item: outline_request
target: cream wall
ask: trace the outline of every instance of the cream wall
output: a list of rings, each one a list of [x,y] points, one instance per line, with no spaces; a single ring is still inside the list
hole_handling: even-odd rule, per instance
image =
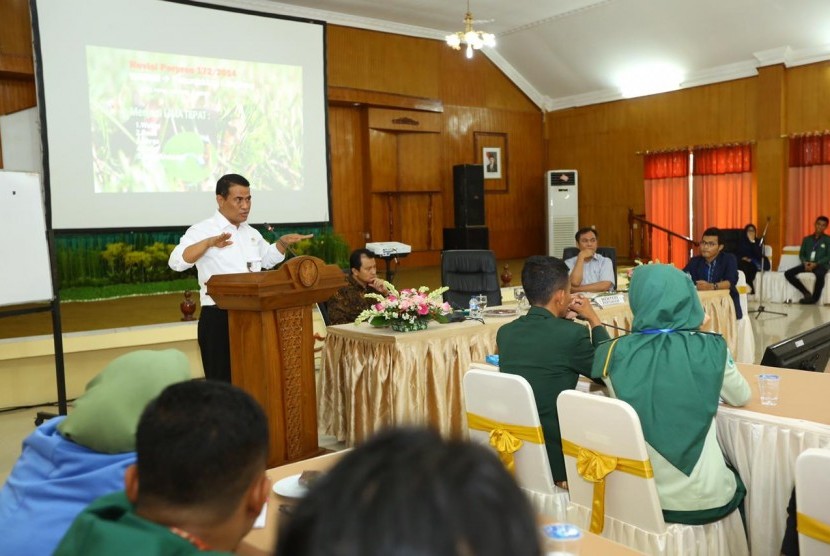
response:
[[[64,334],[64,355],[67,395],[68,399],[76,398],[82,393],[88,381],[104,368],[111,360],[123,354],[140,349],[180,349],[189,359],[192,377],[204,376],[196,338],[196,321],[189,323],[178,323],[100,331]],[[0,340],[0,407],[13,407],[54,402],[57,398],[53,336],[39,336],[19,339]]]

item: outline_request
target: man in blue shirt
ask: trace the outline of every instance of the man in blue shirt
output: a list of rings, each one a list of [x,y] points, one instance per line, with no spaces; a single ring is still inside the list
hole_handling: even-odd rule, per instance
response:
[[[786,271],[785,276],[788,282],[801,292],[804,297],[799,303],[804,304],[814,304],[819,301],[824,285],[826,273],[830,264],[830,236],[823,234],[828,225],[828,218],[820,215],[815,222],[815,232],[803,239],[799,254],[801,264]],[[814,292],[811,294],[796,276],[803,272],[813,272],[816,278]]]
[[[700,245],[700,255],[692,257],[684,269],[691,277],[698,291],[708,291],[722,289],[728,289],[734,305],[737,319],[742,319],[742,312],[736,287],[738,276],[737,259],[730,253],[724,253],[720,229],[712,227],[705,230]]]
[[[568,258],[565,262],[570,272],[571,293],[586,292],[604,292],[612,290],[615,284],[615,279],[612,260],[597,253],[598,241],[598,235],[595,229],[588,227],[577,231],[575,238],[580,251],[576,257]]]

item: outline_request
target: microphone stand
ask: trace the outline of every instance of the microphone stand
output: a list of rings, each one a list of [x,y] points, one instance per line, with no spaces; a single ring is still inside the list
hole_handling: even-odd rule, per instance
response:
[[[758,308],[747,312],[755,314],[756,321],[763,313],[781,316],[787,316],[787,313],[767,310],[763,302],[764,290],[765,257],[764,252],[765,240],[770,220],[768,216],[765,227],[759,242],[761,249],[761,267],[759,272],[756,276],[756,281],[758,285],[757,289],[758,293]]]

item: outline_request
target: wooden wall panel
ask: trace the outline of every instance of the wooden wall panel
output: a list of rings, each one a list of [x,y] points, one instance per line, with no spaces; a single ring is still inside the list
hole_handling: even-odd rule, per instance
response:
[[[436,133],[402,133],[397,135],[398,184],[401,191],[435,191],[441,189],[441,174],[440,170],[444,165],[442,148],[440,135]]]
[[[626,254],[628,246],[627,209],[631,208],[641,214],[644,210],[642,158],[637,152],[701,145],[755,140],[758,99],[757,79],[743,79],[734,81],[634,99],[551,112],[547,114],[548,164],[551,168],[573,168],[579,171],[580,197],[580,225],[597,225],[602,244],[615,246]]]
[[[545,190],[543,182],[544,169],[543,130],[542,120],[539,114],[459,106],[445,106],[445,150],[448,158],[444,173],[444,221],[449,228],[454,220],[452,200],[453,196],[452,165],[475,163],[474,131],[507,133],[509,147],[507,172],[509,184],[507,192],[488,191],[485,195],[485,223],[490,229],[490,245],[499,258],[511,258],[543,253],[545,248]]]
[[[370,229],[370,223],[366,220],[366,208],[370,202],[367,194],[368,184],[364,178],[364,160],[366,156],[366,147],[364,141],[364,120],[362,111],[356,108],[331,106],[329,110],[329,120],[332,182],[339,185],[331,190],[331,217],[336,231],[343,235],[350,246],[359,246],[366,242],[366,235]]]
[[[786,134],[809,132],[830,129],[830,104],[826,100],[830,94],[830,61],[787,69],[786,74],[786,97],[785,102],[787,118],[785,130]]]
[[[440,74],[435,71],[440,61],[440,51],[435,40],[414,38],[380,32],[331,25],[327,27],[327,74],[329,86],[363,89],[427,97],[439,97]]]
[[[397,138],[394,132],[369,129],[368,134],[369,138],[368,142],[371,162],[370,169],[370,178],[371,190],[375,192],[388,191],[394,191],[398,190],[397,147]]]
[[[499,258],[520,257],[544,252],[544,191],[543,181],[545,146],[542,112],[485,56],[479,53],[471,60],[445,46],[441,41],[420,39],[330,25],[328,29],[328,86],[381,91],[394,94],[434,98],[443,103],[441,134],[417,133],[394,134],[367,128],[367,163],[373,191],[369,205],[370,233],[374,241],[395,240],[410,244],[418,252],[400,261],[402,265],[438,264],[442,245],[442,229],[454,225],[452,165],[475,162],[474,132],[481,131],[507,134],[509,143],[508,163],[509,189],[505,192],[486,192],[486,222],[490,229],[491,246]],[[414,194],[385,195],[376,192],[393,190],[393,182],[399,191],[438,190],[440,195]],[[333,189],[339,192],[351,182],[334,180]],[[335,219],[334,226],[339,231],[340,225]],[[392,144],[398,151],[392,154]]]

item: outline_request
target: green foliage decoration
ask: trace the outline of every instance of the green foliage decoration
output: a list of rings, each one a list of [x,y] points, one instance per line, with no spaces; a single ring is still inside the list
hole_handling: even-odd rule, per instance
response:
[[[292,250],[298,255],[305,255],[317,257],[330,264],[335,264],[346,270],[349,266],[349,259],[350,251],[349,246],[345,239],[339,234],[329,229],[325,229],[315,233],[314,237],[297,243]]]

